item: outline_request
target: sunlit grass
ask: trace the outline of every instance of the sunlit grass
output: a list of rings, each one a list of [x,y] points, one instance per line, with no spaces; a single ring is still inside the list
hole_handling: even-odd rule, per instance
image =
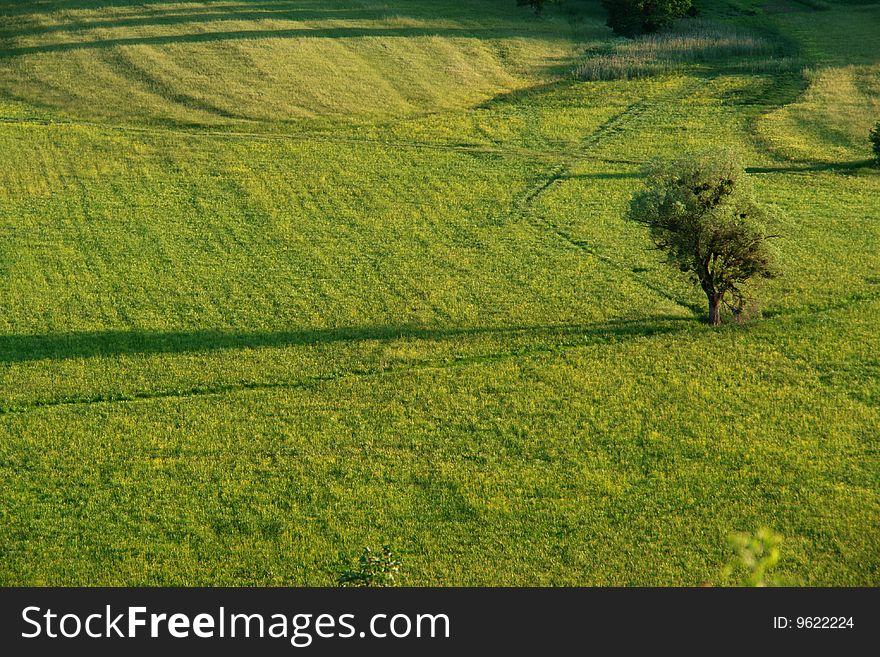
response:
[[[860,28],[872,6],[765,11],[764,3],[712,4],[705,19],[729,23],[656,74],[578,81],[574,72],[585,47],[638,53],[638,66],[667,57],[671,40],[616,41],[593,3],[576,15],[553,11],[540,21],[508,0],[474,3],[293,1],[158,3],[47,0],[37,3],[0,2],[0,468],[0,582],[7,584],[333,584],[340,554],[389,543],[404,561],[400,583],[414,585],[687,585],[716,580],[728,559],[728,534],[767,525],[786,537],[779,573],[786,581],[812,585],[880,584],[878,437],[880,433],[880,205],[880,175],[868,166],[867,128],[877,117],[877,61],[855,40],[850,64],[842,34]],[[761,198],[772,206],[783,275],[757,290],[763,314],[748,325],[704,326],[704,295],[665,263],[622,214],[648,160],[721,145],[739,150]],[[774,69],[760,63],[788,57],[807,66]]]

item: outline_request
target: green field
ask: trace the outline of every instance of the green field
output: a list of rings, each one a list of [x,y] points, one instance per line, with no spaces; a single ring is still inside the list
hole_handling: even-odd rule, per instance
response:
[[[880,171],[869,166],[868,130],[880,117],[880,2],[703,0],[701,22],[733,37],[672,52],[675,41],[646,48],[613,37],[598,0],[574,0],[539,19],[510,0],[156,0],[0,0],[0,585],[332,585],[344,558],[387,543],[402,555],[404,585],[688,585],[719,581],[732,532],[770,527],[784,536],[779,575],[798,585],[880,585]],[[622,218],[647,160],[720,145],[739,151],[761,198],[772,207],[782,276],[759,286],[763,313],[745,325],[705,326],[705,296],[651,250],[644,230]],[[584,73],[601,57],[626,65],[609,73]]]

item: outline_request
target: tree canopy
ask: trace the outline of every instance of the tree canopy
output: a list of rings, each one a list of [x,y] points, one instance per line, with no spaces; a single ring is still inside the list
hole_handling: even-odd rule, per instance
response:
[[[754,278],[771,278],[777,274],[763,224],[768,214],[754,199],[746,174],[735,157],[727,153],[704,153],[685,157],[671,162],[656,164],[649,168],[646,189],[636,193],[631,200],[627,219],[648,227],[655,247],[665,253],[670,264],[689,274],[707,295],[709,306],[709,322],[714,325],[721,322],[721,304],[725,303],[737,314],[741,312],[746,300],[745,283]]]

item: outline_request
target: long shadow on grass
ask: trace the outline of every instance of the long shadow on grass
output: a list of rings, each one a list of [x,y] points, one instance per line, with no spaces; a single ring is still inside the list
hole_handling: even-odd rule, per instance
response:
[[[94,11],[105,10],[124,10],[131,13],[141,12],[159,15],[171,12],[175,13],[202,12],[208,9],[215,11],[245,11],[256,8],[261,9],[274,9],[292,11],[310,11],[322,5],[322,0],[267,0],[259,2],[252,0],[208,0],[168,0],[151,4],[136,0],[0,0],[0,16],[20,16],[56,14],[63,11],[84,10]],[[327,12],[349,11],[348,7],[336,9],[325,8]],[[166,4],[174,7],[161,6]]]
[[[334,38],[391,37],[400,38],[450,36],[455,37],[481,37],[480,30],[460,28],[385,27],[337,27],[333,28],[301,28],[266,30],[259,29],[209,32],[178,35],[162,35],[143,37],[124,37],[100,40],[76,41],[7,48],[0,53],[9,56],[43,53],[76,51],[85,49],[108,48],[120,46],[182,44],[186,43],[202,43],[232,40],[283,39],[302,38]],[[518,36],[522,38],[540,38],[540,36],[524,30],[520,32],[507,34],[507,36]],[[499,37],[500,33],[492,32],[491,36]]]
[[[312,9],[286,5],[254,3],[236,6],[222,6],[215,8],[201,6],[190,8],[152,10],[137,14],[128,14],[90,20],[69,21],[65,20],[51,25],[11,24],[4,26],[0,25],[0,36],[17,38],[47,35],[62,32],[73,32],[79,38],[87,31],[95,29],[113,29],[133,27],[176,27],[197,24],[237,21],[245,22],[267,20],[304,21],[368,19],[377,20],[383,18],[387,11],[349,8],[331,9]]]
[[[832,171],[850,171],[872,166],[873,161],[869,159],[847,162],[843,162],[800,164],[781,166],[759,167],[747,167],[746,172],[751,173],[766,174]]]
[[[302,346],[313,346],[346,342],[391,341],[404,339],[439,340],[486,335],[501,337],[525,337],[552,344],[612,342],[667,333],[680,330],[696,321],[693,316],[663,316],[642,320],[619,320],[583,326],[571,325],[516,327],[432,328],[396,326],[314,329],[268,332],[243,332],[212,330],[159,332],[151,331],[113,331],[83,332],[43,335],[0,335],[0,363],[10,364],[48,359],[61,360],[134,355],[197,353],[231,349]]]
[[[588,173],[570,174],[561,176],[559,180],[603,180],[632,179],[639,179],[644,177],[643,172],[637,171],[635,172],[604,172]]]

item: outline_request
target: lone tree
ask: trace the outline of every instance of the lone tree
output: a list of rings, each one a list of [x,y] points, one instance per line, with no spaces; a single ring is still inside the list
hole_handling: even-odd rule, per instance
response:
[[[647,188],[635,194],[631,200],[627,219],[648,227],[656,248],[665,252],[669,263],[690,274],[707,295],[710,325],[721,324],[721,304],[725,303],[738,316],[747,300],[743,285],[754,277],[771,278],[777,275],[767,241],[771,236],[766,235],[762,224],[767,214],[754,200],[745,173],[736,158],[726,153],[689,155],[677,161],[652,166],[648,171]]]

